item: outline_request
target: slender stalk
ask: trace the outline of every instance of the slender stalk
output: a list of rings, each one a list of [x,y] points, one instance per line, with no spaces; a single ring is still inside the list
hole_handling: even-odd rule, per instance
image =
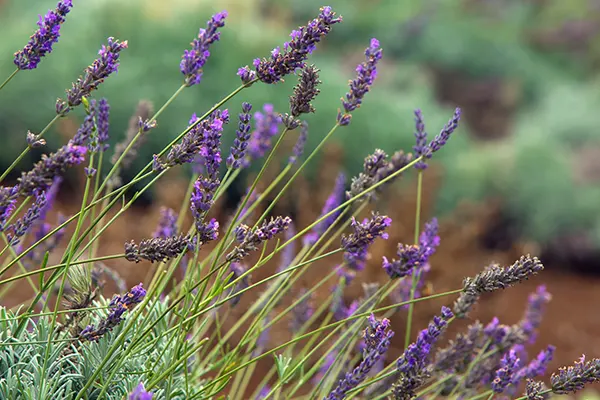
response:
[[[0,90],[2,90],[16,75],[20,70],[18,68],[10,74],[2,84],[0,84]]]

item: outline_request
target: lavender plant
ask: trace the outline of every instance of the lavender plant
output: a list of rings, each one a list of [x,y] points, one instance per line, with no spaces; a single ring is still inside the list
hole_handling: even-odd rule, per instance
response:
[[[505,289],[544,270],[540,260],[527,254],[509,266],[491,265],[452,291],[425,296],[421,291],[424,273],[439,267],[432,257],[440,243],[437,219],[431,219],[420,233],[422,180],[429,159],[449,141],[461,122],[459,107],[437,136],[428,141],[422,112],[416,110],[414,155],[398,149],[391,157],[376,148],[364,161],[364,169],[347,188],[345,176],[340,172],[318,218],[306,226],[278,213],[281,198],[337,130],[348,125],[374,85],[383,54],[380,41],[371,39],[338,111],[316,108],[312,101],[320,94],[318,68],[307,63],[309,56],[342,19],[327,5],[311,21],[291,33],[291,39],[265,57],[237,70],[243,84],[202,114],[194,114],[183,131],[129,181],[121,176],[166,108],[172,105],[183,90],[196,90],[201,85],[211,46],[217,46],[228,12],[215,13],[184,53],[179,67],[184,82],[155,114],[149,102],[140,102],[123,141],[113,149],[111,170],[102,170],[111,130],[108,99],[93,99],[94,91],[119,69],[119,54],[129,45],[110,37],[92,64],[56,104],[56,114],[40,134],[30,132],[22,139],[27,147],[0,177],[2,183],[31,147],[44,149],[43,134],[80,104],[87,115],[74,137],[55,152],[48,151],[13,184],[0,187],[0,232],[5,244],[1,252],[0,297],[25,281],[31,288],[31,299],[16,310],[0,307],[0,397],[8,399],[179,399],[246,398],[399,399],[450,397],[475,399],[525,391],[519,399],[542,399],[551,394],[572,393],[600,379],[600,361],[584,359],[553,374],[547,387],[541,381],[555,350],[551,345],[527,363],[526,346],[534,342],[549,295],[542,285],[530,298],[521,321],[508,327],[495,319],[485,325],[477,320],[444,347],[441,340],[449,325],[470,312],[483,294]],[[118,254],[107,254],[100,244],[111,228],[157,182],[186,165],[192,163],[194,171],[180,209],[163,208],[157,228],[142,238],[128,240]],[[413,170],[418,174],[414,243],[399,243],[395,258],[383,258],[383,265],[369,262],[371,245],[389,238],[388,230],[395,222],[381,211],[377,197],[402,175]],[[235,133],[228,128],[229,112],[224,103],[235,102],[237,94],[259,84],[274,84],[295,73],[300,79],[291,96],[289,112],[278,113],[272,105],[233,104],[231,109],[241,109]],[[14,56],[18,70],[33,69],[52,49],[72,2],[63,1],[41,21],[29,43]],[[82,173],[85,182],[79,210],[52,229],[46,216],[55,213],[57,185],[68,168]],[[146,271],[148,279],[107,301],[94,271],[109,269],[115,277],[118,267]],[[241,178],[240,169],[259,162],[261,167],[232,217],[214,212],[229,187]],[[448,305],[410,342],[414,302],[443,297]],[[303,155],[309,129],[304,114],[330,111],[332,127],[312,152]],[[382,269],[390,280],[364,285],[365,296],[349,302],[344,289],[354,279],[361,279],[368,264]],[[307,286],[302,281],[319,260],[334,267],[318,270],[320,279]],[[292,154],[281,154],[283,137],[300,128]],[[405,313],[408,322],[403,336],[390,329],[398,313]],[[236,135],[225,164],[222,160],[222,135]],[[265,171],[278,168],[278,159],[287,161],[274,180],[265,183]],[[273,336],[271,327],[282,325],[291,334],[285,339]],[[128,201],[123,196],[134,184],[140,187]],[[264,273],[274,259],[280,266],[272,273]],[[399,358],[392,358],[391,347],[404,349]],[[240,307],[253,293],[259,297],[246,307]],[[58,238],[65,236],[67,243],[60,247]],[[323,127],[310,126],[317,134]]]

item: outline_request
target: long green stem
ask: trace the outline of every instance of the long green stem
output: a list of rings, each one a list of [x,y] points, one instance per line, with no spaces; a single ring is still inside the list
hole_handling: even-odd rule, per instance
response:
[[[420,168],[417,177],[417,194],[415,218],[414,239],[415,246],[419,244],[420,219],[421,213],[422,183],[423,177],[423,173]],[[409,347],[410,341],[413,315],[414,311],[414,304],[410,303],[407,315],[407,320],[405,336],[405,348]],[[410,300],[414,299],[416,288],[418,284],[421,272],[421,269],[414,269],[413,273],[410,294]]]
[[[16,75],[20,70],[18,68],[10,74],[2,84],[0,84],[0,90],[2,90]]]

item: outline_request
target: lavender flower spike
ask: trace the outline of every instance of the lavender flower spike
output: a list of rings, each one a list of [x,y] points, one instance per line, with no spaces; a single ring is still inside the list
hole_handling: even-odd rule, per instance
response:
[[[433,320],[428,327],[419,333],[417,341],[409,345],[397,362],[397,369],[400,376],[398,380],[393,386],[393,394],[395,400],[406,400],[413,399],[416,395],[415,390],[419,388],[426,380],[428,373],[427,368],[429,364],[429,356],[432,348],[439,337],[444,331],[449,320],[453,317],[453,313],[446,307],[442,307],[441,317],[435,316]]]
[[[515,352],[511,350],[510,352],[505,354],[501,362],[501,367],[497,371],[494,379],[492,383],[492,388],[495,393],[502,393],[511,382],[512,376],[519,363],[519,358],[517,357]]]
[[[241,160],[241,165],[244,169],[249,166],[251,161],[263,157],[270,148],[271,146],[271,140],[279,131],[279,126],[282,122],[282,119],[280,115],[274,111],[273,105],[268,103],[263,105],[263,112],[257,112],[254,114],[255,128],[248,143],[248,146],[245,158]]]
[[[228,262],[239,261],[248,255],[252,251],[257,250],[259,245],[268,240],[269,240],[279,233],[287,229],[292,222],[292,220],[288,217],[282,217],[280,216],[269,221],[264,221],[260,227],[254,228],[252,229],[246,225],[242,224],[235,228],[236,239],[240,244],[233,249],[227,256],[226,259]]]
[[[329,213],[337,208],[342,202],[345,190],[346,178],[344,174],[340,172],[336,179],[334,189],[326,201],[321,211],[320,217]],[[303,241],[305,246],[310,246],[317,242],[318,239],[324,234],[340,215],[342,209],[340,209],[324,219],[313,227],[312,231],[307,235],[305,237]]]
[[[423,156],[424,158],[428,158],[429,147],[427,145],[427,133],[425,130],[425,126],[422,113],[420,109],[414,110],[415,120],[415,125],[416,129],[414,134],[416,141],[415,145],[413,149],[417,158]],[[423,159],[414,165],[416,169],[423,170],[427,168],[426,162]]]
[[[539,285],[535,293],[530,294],[526,311],[522,319],[519,324],[524,334],[528,339],[529,343],[534,343],[536,338],[536,332],[541,323],[545,306],[551,299],[551,295],[546,290],[545,285]]]
[[[573,393],[584,388],[585,384],[600,381],[600,359],[595,358],[587,362],[584,354],[582,357],[572,366],[560,368],[559,373],[554,373],[551,377],[551,384],[552,392],[558,394],[564,394]]]
[[[7,240],[12,246],[16,246],[19,242],[21,237],[30,229],[34,222],[38,220],[42,214],[47,202],[46,197],[46,192],[43,191],[36,194],[35,203],[27,210],[26,214],[15,223],[8,227],[9,232],[7,235]]]
[[[342,21],[342,17],[336,18],[334,13],[330,7],[326,6],[321,8],[319,15],[305,26],[300,27],[290,34],[291,40],[283,44],[283,51],[278,47],[272,51],[270,60],[264,59],[255,59],[253,64],[256,69],[256,73],[247,66],[239,69],[238,74],[244,83],[248,83],[257,77],[262,82],[270,84],[280,82],[288,74],[295,73],[297,69],[304,67],[309,54],[313,52],[317,44],[326,35],[330,32],[332,25]]]
[[[529,256],[523,256],[512,265],[508,267],[501,267],[498,265],[491,265],[483,272],[472,278],[466,278],[463,283],[463,291],[454,305],[454,312],[458,318],[464,318],[482,293],[503,289],[523,280],[527,279],[531,276],[543,270],[544,266],[537,257],[533,257]]]
[[[72,0],[60,0],[57,5],[55,10],[49,10],[45,17],[39,16],[38,29],[31,37],[28,43],[25,47],[14,54],[14,63],[19,70],[28,70],[35,69],[44,56],[52,51],[53,44],[58,42],[61,24],[65,22],[65,17],[70,11],[72,7]]]
[[[346,236],[342,236],[341,247],[345,252],[344,256],[347,263],[351,265],[358,261],[365,261],[368,247],[374,242],[377,237],[388,238],[385,229],[391,225],[391,218],[374,213],[371,219],[365,219],[361,224],[354,218],[352,219],[351,226],[354,230],[353,234]]]
[[[452,118],[448,122],[437,136],[429,143],[428,148],[424,152],[428,159],[431,155],[431,154],[441,149],[446,143],[450,136],[456,129],[460,120],[461,116],[461,108],[456,108]]]
[[[34,165],[33,169],[27,172],[23,172],[19,180],[19,192],[26,196],[30,196],[34,194],[38,191],[46,191],[52,184],[55,177],[59,176],[71,167],[82,163],[85,159],[87,148],[69,143],[50,155],[43,155],[41,160]]]
[[[400,278],[406,276],[416,268],[425,265],[436,250],[440,243],[440,238],[438,235],[438,224],[437,219],[433,218],[431,222],[425,224],[425,228],[420,236],[418,245],[411,245],[399,244],[397,254],[399,258],[395,259],[390,262],[385,256],[383,259],[383,267],[391,279]]]
[[[0,232],[3,232],[5,230],[7,222],[15,208],[16,203],[19,193],[19,185],[11,187],[0,187]]]
[[[109,138],[109,115],[110,107],[106,98],[101,98],[97,104],[96,124],[97,128],[97,139],[100,151],[106,151],[110,145],[108,144]]]
[[[300,133],[296,143],[293,148],[293,155],[290,157],[288,163],[293,164],[301,157],[304,152],[304,150],[308,137],[308,123],[305,121],[303,121],[300,126]]]
[[[314,106],[310,103],[321,91],[316,87],[322,82],[319,80],[318,69],[313,65],[305,66],[300,75],[299,83],[294,87],[293,94],[290,98],[290,114],[285,114],[283,117],[283,122],[286,127],[291,130],[296,129],[301,122],[296,118],[303,114],[311,113],[315,111]]]
[[[390,345],[390,340],[395,333],[389,329],[389,320],[385,319],[379,321],[371,314],[368,319],[369,321],[369,326],[364,332],[364,338],[366,345],[361,363],[344,377],[332,391],[324,400],[341,400],[345,398],[347,393],[358,386],[367,376],[371,370],[387,351]]]
[[[150,392],[146,391],[144,386],[142,382],[140,382],[138,386],[129,394],[128,399],[129,400],[152,400],[153,396],[152,392]]]
[[[351,112],[360,107],[363,97],[370,89],[377,75],[376,66],[378,62],[382,57],[382,51],[378,39],[371,39],[370,46],[365,50],[366,61],[358,65],[356,69],[357,77],[349,83],[350,89],[342,100],[342,105],[345,112],[338,111],[337,121],[339,125],[344,126],[349,124],[351,119]]]
[[[152,235],[155,238],[165,238],[173,236],[177,234],[177,214],[173,209],[165,207],[161,207],[160,211],[161,217],[157,228]]]
[[[117,72],[120,52],[128,46],[127,41],[121,42],[109,36],[107,45],[103,45],[99,53],[99,57],[84,71],[84,75],[79,77],[77,81],[72,86],[72,88],[66,91],[67,97],[66,101],[62,99],[58,99],[56,103],[56,110],[57,114],[64,116],[73,108],[81,104],[83,98],[88,96],[111,74]]]
[[[89,325],[81,332],[79,336],[90,341],[97,341],[105,334],[110,331],[120,323],[123,319],[123,314],[128,310],[132,309],[144,299],[146,292],[141,283],[132,288],[131,290],[124,295],[120,296],[120,295],[114,297],[109,304],[110,312],[108,316],[99,323],[97,328],[93,325]]]
[[[212,44],[220,39],[220,34],[217,30],[225,25],[225,18],[228,16],[225,10],[214,15],[207,23],[206,29],[200,29],[197,38],[191,42],[192,50],[185,50],[180,65],[180,69],[185,78],[185,85],[189,87],[200,83],[202,76],[202,69],[210,55],[209,49]]]
[[[192,241],[189,236],[179,235],[166,238],[157,238],[142,240],[138,246],[133,240],[125,244],[125,258],[129,261],[138,263],[143,259],[153,262],[161,262],[175,257],[189,249],[194,247]]]
[[[236,169],[241,166],[241,160],[244,159],[248,145],[248,142],[251,136],[250,131],[250,122],[252,117],[250,113],[252,106],[250,103],[244,102],[242,105],[242,113],[239,114],[239,121],[238,128],[236,132],[236,137],[231,148],[231,152],[226,161],[229,168]]]

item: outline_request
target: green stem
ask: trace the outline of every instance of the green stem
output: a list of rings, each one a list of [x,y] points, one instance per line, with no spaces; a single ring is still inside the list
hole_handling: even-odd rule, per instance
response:
[[[11,75],[9,75],[7,79],[1,84],[0,85],[0,90],[2,90],[16,75],[20,70],[18,68],[13,71]]]
[[[417,176],[417,196],[415,218],[414,241],[415,245],[419,245],[419,235],[420,225],[421,207],[422,187],[423,173],[420,169]],[[405,335],[405,348],[408,348],[410,341],[414,308],[413,303],[410,303],[407,315],[407,321]],[[413,269],[412,281],[410,295],[410,300],[414,299],[416,288],[418,284],[421,272],[421,269]]]

